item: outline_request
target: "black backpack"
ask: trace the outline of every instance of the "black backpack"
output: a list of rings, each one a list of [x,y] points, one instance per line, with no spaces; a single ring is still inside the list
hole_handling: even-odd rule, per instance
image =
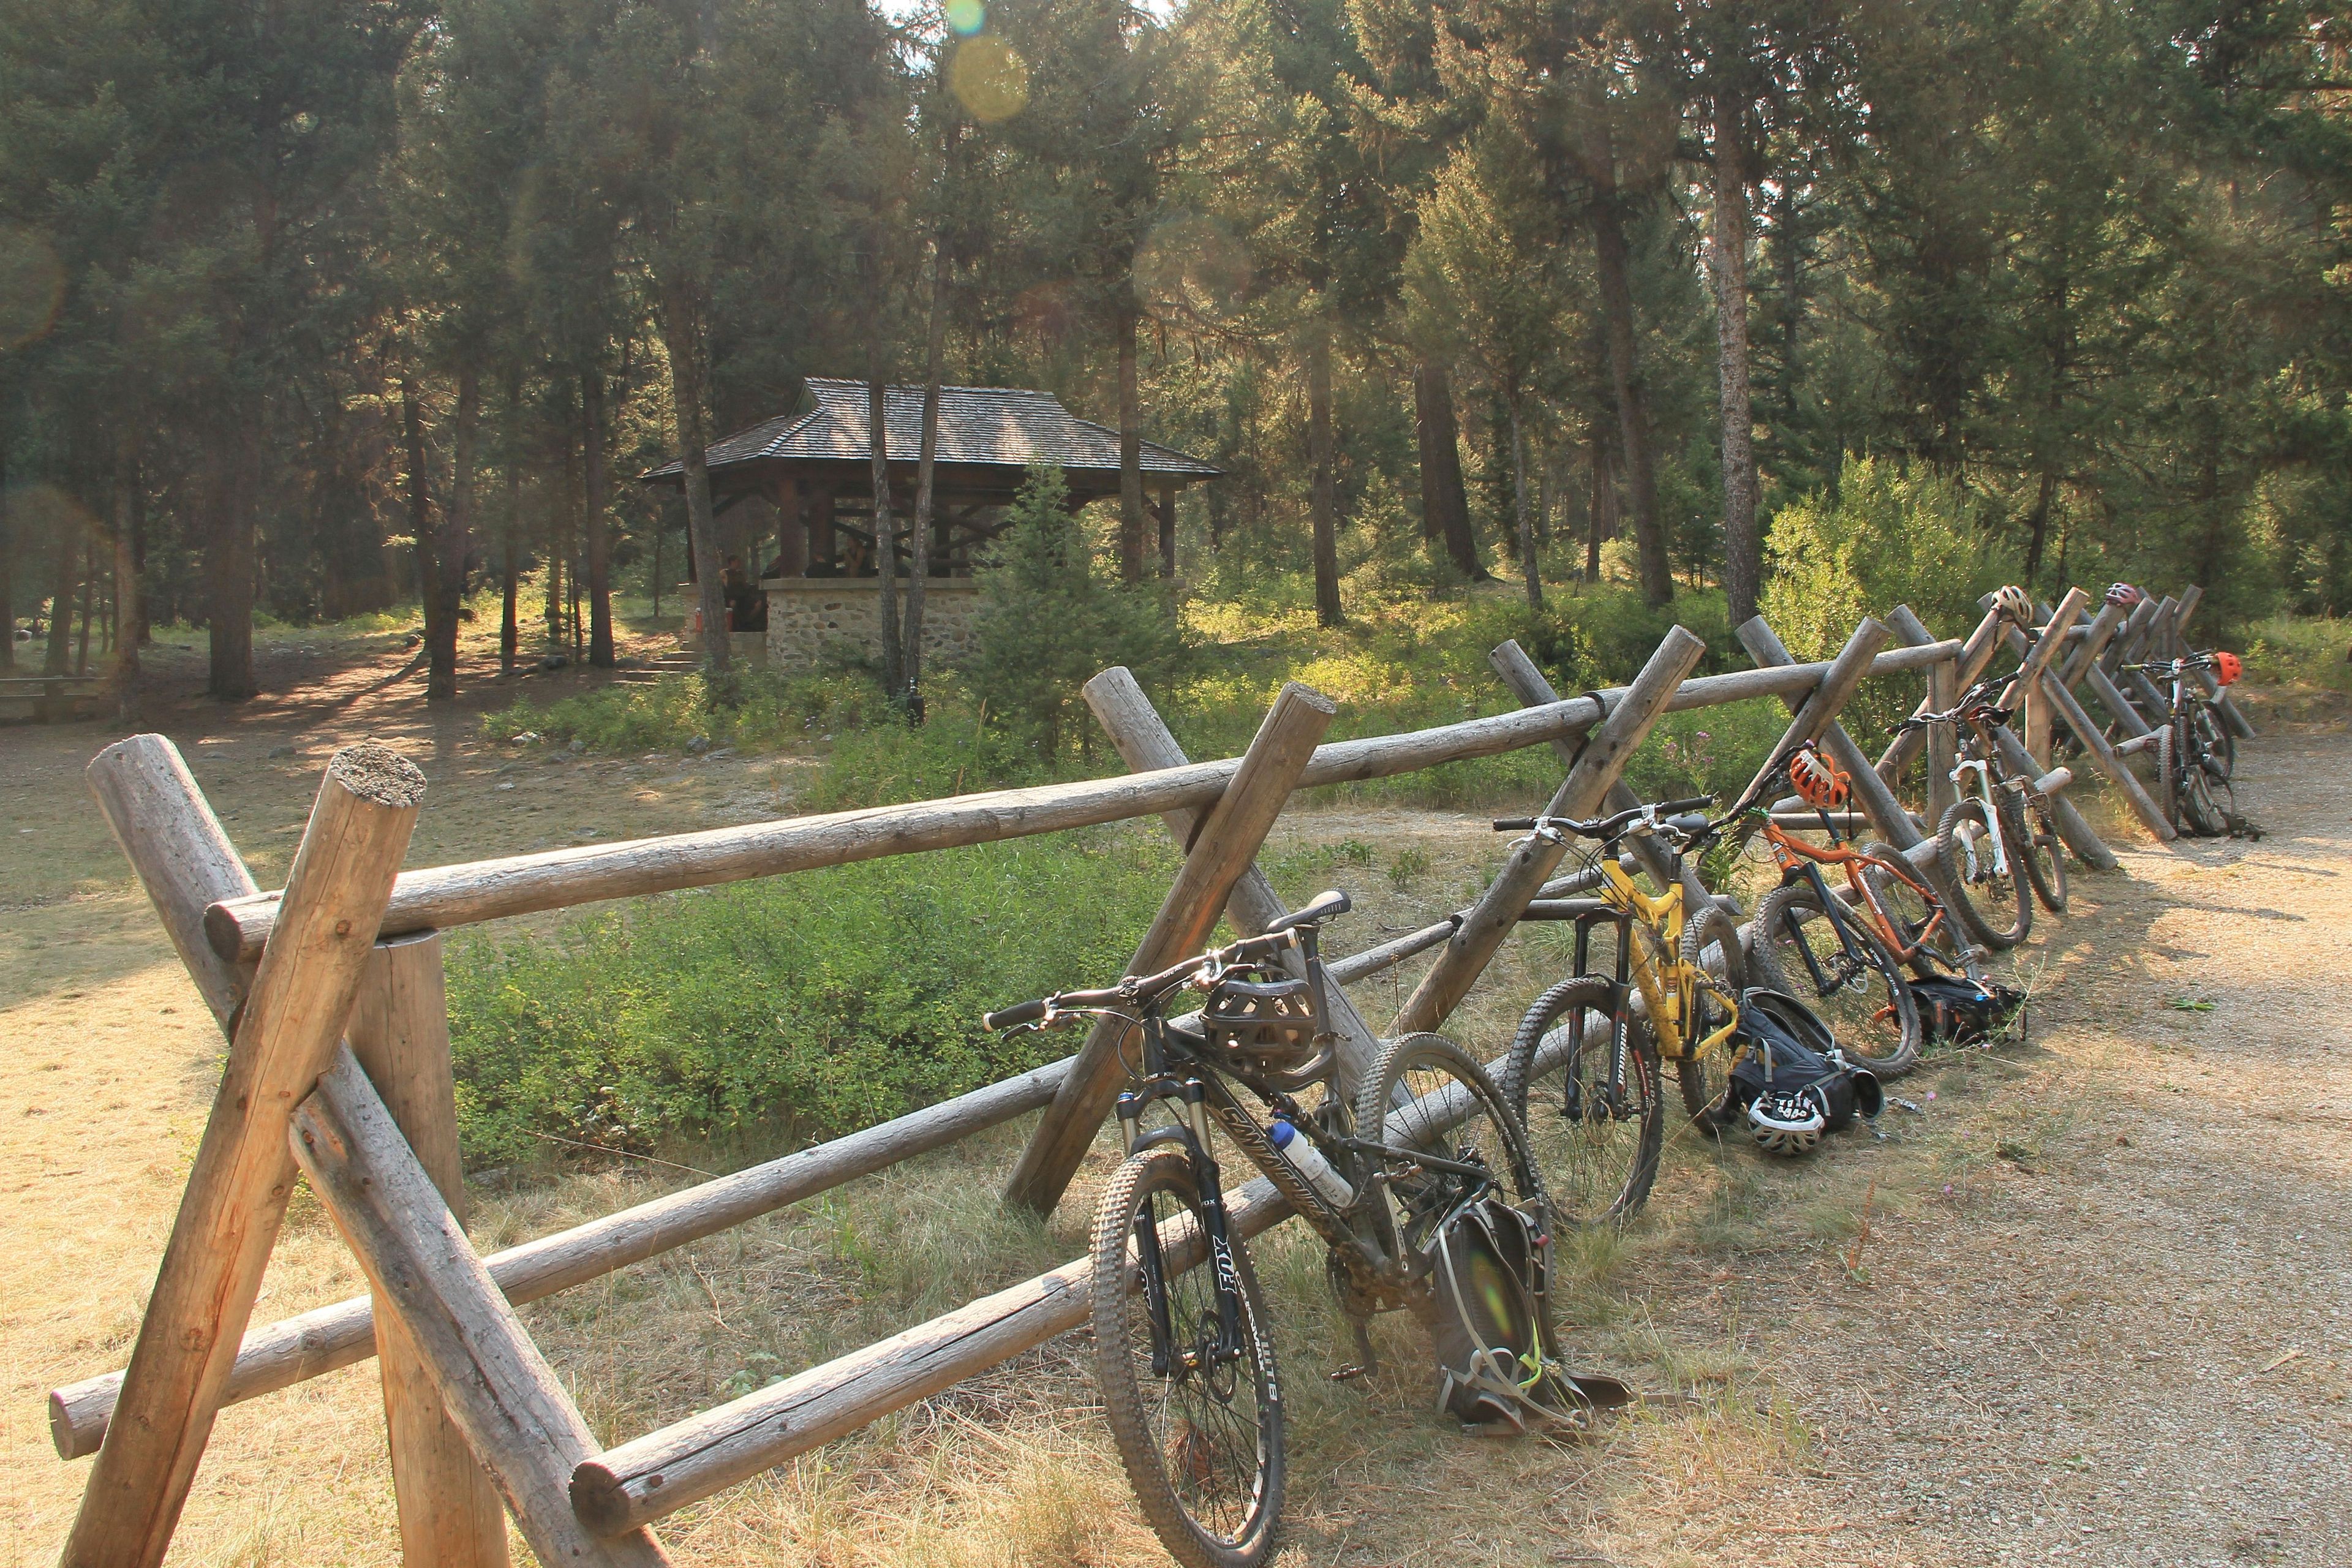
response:
[[[1851,1124],[1856,1112],[1874,1119],[1882,1108],[1884,1099],[1875,1074],[1848,1063],[1827,1025],[1807,1005],[1794,995],[1759,987],[1743,993],[1740,1002],[1740,1021],[1734,1037],[1742,1049],[1732,1071],[1719,1121],[1727,1128],[1748,1125],[1749,1109],[1760,1100],[1807,1101],[1819,1111],[1824,1131],[1841,1131]]]
[[[1985,1046],[2011,1037],[2022,1044],[2026,1037],[2026,993],[1993,983],[1981,983],[1958,975],[1941,973],[1924,979],[1912,979],[1909,984],[1927,1037],[1959,1046]]]

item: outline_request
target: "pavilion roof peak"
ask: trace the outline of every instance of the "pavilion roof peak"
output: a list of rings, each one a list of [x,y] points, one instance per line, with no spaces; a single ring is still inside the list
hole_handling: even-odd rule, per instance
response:
[[[941,385],[937,456],[942,463],[1023,468],[1037,462],[1070,470],[1118,471],[1119,437],[1114,429],[1071,415],[1055,395],[1042,390],[1013,387]],[[713,469],[767,462],[870,462],[868,384],[861,380],[811,376],[799,409],[728,436],[707,447],[707,463]],[[895,464],[919,461],[923,386],[916,384],[886,388],[886,431],[888,460]],[[1169,447],[1147,440],[1141,443],[1141,469],[1146,474],[1189,480],[1216,477],[1222,470]],[[682,465],[673,462],[643,476],[649,479],[677,476]]]

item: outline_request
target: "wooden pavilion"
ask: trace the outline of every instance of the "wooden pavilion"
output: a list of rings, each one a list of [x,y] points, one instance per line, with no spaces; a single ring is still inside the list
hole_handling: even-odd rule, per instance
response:
[[[867,383],[811,376],[797,409],[729,436],[706,449],[715,512],[722,517],[721,538],[740,541],[747,563],[768,553],[766,519],[748,530],[726,513],[773,510],[773,553],[758,579],[767,602],[766,662],[790,667],[812,660],[830,640],[871,641],[879,617],[860,608],[879,592],[875,565]],[[944,386],[940,396],[926,643],[954,652],[969,632],[973,553],[1005,528],[1007,511],[1033,463],[1060,468],[1072,510],[1119,493],[1118,435],[1108,426],[1072,416],[1050,392],[1022,388]],[[1221,469],[1148,439],[1139,453],[1147,510],[1155,521],[1163,562],[1172,570],[1175,495],[1183,489],[1221,476]],[[894,384],[886,390],[886,428],[892,508],[903,529],[913,517],[923,387]],[[683,489],[683,464],[674,461],[642,476],[644,482]],[[905,563],[909,548],[902,531],[898,554]]]

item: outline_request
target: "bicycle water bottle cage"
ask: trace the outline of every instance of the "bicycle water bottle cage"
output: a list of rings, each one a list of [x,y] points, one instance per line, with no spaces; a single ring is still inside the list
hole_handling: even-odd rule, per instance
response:
[[[1221,979],[1212,988],[1197,1018],[1202,1048],[1240,1077],[1270,1081],[1286,1089],[1310,1083],[1328,1065],[1332,1052],[1321,1042],[1326,1033],[1310,982],[1285,975],[1265,980]]]

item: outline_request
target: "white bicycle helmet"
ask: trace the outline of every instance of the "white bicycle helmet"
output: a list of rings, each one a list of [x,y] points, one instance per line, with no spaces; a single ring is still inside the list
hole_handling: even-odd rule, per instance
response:
[[[1810,1152],[1819,1144],[1826,1126],[1826,1115],[1813,1098],[1799,1091],[1768,1089],[1750,1103],[1747,1113],[1749,1131],[1765,1152],[1794,1158]]]
[[[2036,613],[2031,595],[2021,585],[2006,584],[1995,591],[1993,606],[2006,618],[2021,628],[2031,631],[2035,624]]]

